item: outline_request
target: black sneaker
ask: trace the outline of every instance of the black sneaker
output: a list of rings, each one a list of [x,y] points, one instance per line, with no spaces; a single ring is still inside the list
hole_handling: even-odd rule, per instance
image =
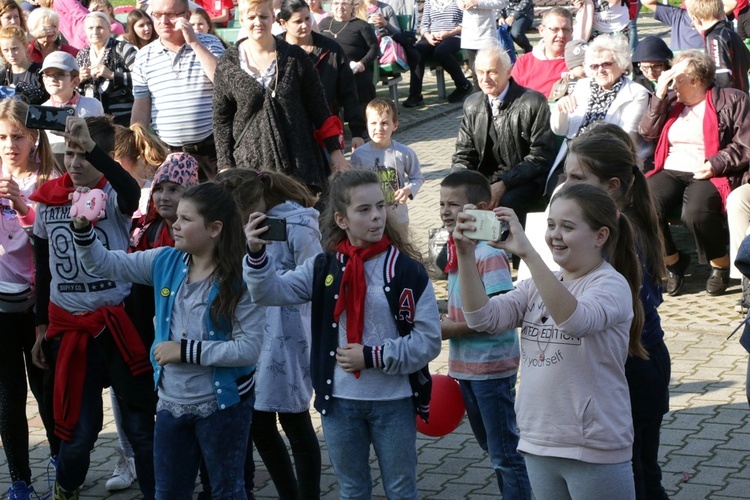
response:
[[[424,104],[424,100],[422,95],[418,95],[420,96],[414,97],[410,96],[402,103],[405,108],[412,108],[420,106]]]
[[[458,87],[449,95],[447,99],[449,103],[456,103],[461,101],[473,91],[473,85],[469,82],[462,87]]]
[[[712,267],[711,274],[706,283],[706,292],[712,296],[716,296],[724,294],[729,284],[729,268],[720,268]]]
[[[674,265],[667,266],[668,274],[666,289],[667,293],[671,296],[675,296],[678,295],[684,283],[684,274],[690,263],[691,259],[690,255],[679,252],[679,259]]]

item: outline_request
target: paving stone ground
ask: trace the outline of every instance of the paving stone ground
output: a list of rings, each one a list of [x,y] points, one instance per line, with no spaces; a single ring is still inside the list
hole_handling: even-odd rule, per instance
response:
[[[663,483],[671,498],[683,500],[750,498],[750,413],[744,385],[748,356],[735,338],[725,339],[742,318],[732,309],[739,296],[739,282],[733,282],[726,296],[709,298],[703,289],[709,270],[693,264],[688,271],[685,292],[677,298],[667,297],[660,310],[672,361],[671,407],[662,427],[660,458],[664,474]],[[428,107],[404,112],[396,139],[416,149],[427,181],[410,207],[412,233],[425,250],[428,228],[439,226],[438,207],[438,184],[448,171],[460,118],[460,106],[438,103],[433,81],[428,84]],[[465,421],[455,432],[442,438],[417,437],[419,494],[424,498],[447,500],[497,498],[499,494],[494,474]],[[104,486],[116,462],[116,437],[107,391],[104,392],[105,411],[104,428],[91,457],[91,467],[81,495],[82,499],[129,499],[140,497],[136,485],[118,494],[109,494]],[[47,446],[35,403],[30,396],[28,403],[32,465],[35,488],[46,493]],[[333,499],[339,496],[323,439],[318,414],[312,412],[323,452],[322,489],[324,499]],[[277,498],[277,494],[261,461],[257,459],[256,498]],[[433,373],[447,373],[447,347],[445,343],[442,354],[430,364]],[[6,491],[10,481],[4,455],[0,453],[0,491]],[[374,498],[384,498],[377,463],[373,454]],[[694,247],[683,228],[675,228],[677,244],[686,249]],[[663,33],[663,28],[645,22],[640,33]],[[436,290],[444,296],[445,282],[435,282]]]

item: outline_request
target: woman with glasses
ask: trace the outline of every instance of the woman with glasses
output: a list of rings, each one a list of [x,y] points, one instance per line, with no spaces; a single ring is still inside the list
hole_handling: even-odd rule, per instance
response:
[[[28,45],[27,50],[29,58],[32,62],[42,63],[45,58],[50,54],[56,51],[63,51],[75,57],[78,51],[77,49],[61,41],[59,28],[60,20],[58,14],[53,10],[48,8],[40,7],[30,13],[27,20],[30,35],[36,39]]]
[[[90,44],[80,50],[76,57],[80,70],[80,81],[78,89],[83,95],[96,98],[102,102],[105,113],[113,115],[117,124],[129,127],[133,102],[132,85],[130,74],[138,50],[126,41],[111,38],[110,19],[102,12],[92,12],[86,16],[84,24]]]
[[[631,67],[630,52],[627,38],[622,35],[601,35],[589,44],[585,57],[584,67],[588,77],[578,81],[572,94],[562,97],[552,109],[551,126],[553,132],[566,138],[561,147],[551,169],[547,185],[547,192],[551,193],[556,185],[567,153],[567,143],[599,122],[604,122],[618,125],[630,135],[637,147],[639,166],[649,156],[651,148],[638,134],[638,125],[648,103],[648,91],[626,76]]]
[[[332,17],[324,19],[319,25],[320,33],[332,39],[341,46],[350,62],[350,67],[353,73],[357,89],[358,101],[363,111],[366,106],[376,95],[373,80],[374,65],[379,60],[380,52],[379,43],[371,26],[364,20],[354,17],[354,6],[352,0],[334,0],[331,4]]]
[[[728,236],[725,228],[727,199],[732,189],[740,184],[750,158],[750,107],[747,94],[736,89],[718,88],[715,84],[716,67],[713,60],[701,50],[690,50],[679,53],[673,60],[673,67],[660,75],[656,90],[640,123],[640,131],[644,138],[655,143],[654,169],[647,174],[665,241],[664,258],[668,273],[666,290],[671,295],[678,295],[683,285],[685,272],[690,262],[690,256],[677,248],[669,229],[668,214],[681,209],[681,220],[694,236],[699,260],[701,264],[711,263],[711,273],[706,283],[706,292],[710,295],[722,295],[728,288],[730,260],[727,250]]]
[[[670,68],[670,62],[674,55],[665,42],[659,37],[651,35],[640,41],[638,46],[633,53],[632,62],[638,64],[634,69],[635,76],[634,81],[642,85],[648,90],[653,93],[656,89],[656,84],[662,72]]]

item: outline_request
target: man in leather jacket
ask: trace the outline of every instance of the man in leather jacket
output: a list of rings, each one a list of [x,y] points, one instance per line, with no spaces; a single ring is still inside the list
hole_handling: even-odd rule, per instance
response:
[[[492,207],[503,206],[515,209],[523,223],[530,207],[541,197],[546,177],[555,158],[555,139],[550,127],[550,112],[546,98],[540,93],[517,84],[510,76],[511,65],[507,54],[498,47],[489,47],[478,51],[475,65],[477,78],[482,92],[471,95],[464,104],[464,115],[457,139],[456,148],[452,161],[453,169],[465,168],[479,171],[490,180],[492,191]]]

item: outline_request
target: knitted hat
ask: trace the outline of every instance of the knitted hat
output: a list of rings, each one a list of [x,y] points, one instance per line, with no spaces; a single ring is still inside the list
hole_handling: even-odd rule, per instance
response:
[[[584,40],[578,39],[577,40],[573,40],[567,43],[565,47],[564,56],[567,68],[571,70],[576,67],[583,65],[586,51],[589,45]]]
[[[164,182],[172,182],[181,186],[188,188],[198,184],[198,170],[199,166],[196,160],[190,155],[186,153],[178,152],[169,154],[165,160],[155,173],[152,185],[155,186]]]
[[[659,37],[651,35],[644,38],[640,41],[633,54],[632,59],[632,63],[647,62],[664,62],[666,63],[672,59],[674,55],[665,42]]]

